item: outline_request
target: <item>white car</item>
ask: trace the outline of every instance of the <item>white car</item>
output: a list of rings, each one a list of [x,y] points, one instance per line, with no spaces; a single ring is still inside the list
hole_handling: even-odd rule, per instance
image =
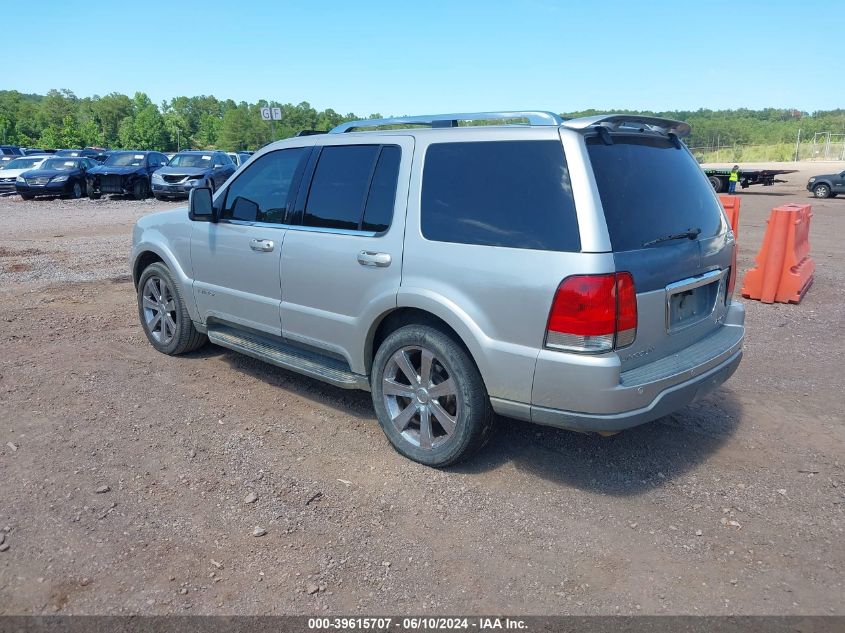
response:
[[[16,177],[30,170],[38,169],[41,165],[50,156],[44,155],[37,155],[35,156],[26,156],[16,157],[5,166],[0,172],[0,195],[14,194],[16,192],[15,183]]]

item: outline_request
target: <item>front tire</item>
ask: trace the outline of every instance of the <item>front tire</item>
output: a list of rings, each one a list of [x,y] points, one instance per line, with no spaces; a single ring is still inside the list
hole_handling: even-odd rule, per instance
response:
[[[88,184],[90,185],[87,185],[87,194],[90,199],[100,199],[102,195],[101,193],[95,191],[92,185]]]
[[[79,199],[83,197],[84,192],[82,187],[79,182],[75,182],[71,188],[70,197],[73,199]]]
[[[133,198],[136,200],[142,200],[147,198],[149,194],[149,188],[146,181],[142,179],[137,180],[133,186]]]
[[[372,398],[381,427],[396,450],[409,459],[437,468],[454,464],[469,457],[484,445],[491,434],[494,418],[486,388],[477,367],[465,349],[445,333],[433,327],[415,324],[403,327],[390,334],[380,346],[374,359],[372,375]]]
[[[20,194],[22,199],[26,201],[30,201],[34,199],[35,196],[30,194]]]
[[[137,295],[139,315],[144,332],[151,345],[159,352],[170,355],[177,355],[196,350],[207,343],[207,336],[197,331],[190,317],[180,290],[168,268],[159,261],[147,267],[142,273],[138,284]]]
[[[829,197],[831,192],[829,186],[825,184],[819,184],[814,187],[813,192],[814,196],[819,199],[824,199]]]

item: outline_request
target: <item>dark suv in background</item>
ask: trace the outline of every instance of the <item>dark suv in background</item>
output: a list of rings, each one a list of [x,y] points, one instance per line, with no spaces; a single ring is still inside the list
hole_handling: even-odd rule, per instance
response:
[[[0,170],[10,161],[23,155],[23,152],[20,147],[8,145],[0,145]]]
[[[188,196],[190,191],[197,187],[208,187],[213,191],[220,187],[235,171],[237,167],[225,152],[213,150],[209,151],[184,151],[175,155],[167,165],[154,173],[152,179],[152,188],[153,194],[157,199],[172,198],[184,198]]]
[[[814,197],[822,199],[830,197],[835,197],[841,193],[845,194],[845,171],[839,173],[818,175],[810,178],[806,186],[807,190],[813,193]]]
[[[99,198],[104,194],[128,194],[139,200],[147,198],[151,191],[150,179],[154,172],[169,162],[163,153],[151,151],[118,151],[110,154],[103,164],[87,172],[87,192],[89,197],[93,199]]]

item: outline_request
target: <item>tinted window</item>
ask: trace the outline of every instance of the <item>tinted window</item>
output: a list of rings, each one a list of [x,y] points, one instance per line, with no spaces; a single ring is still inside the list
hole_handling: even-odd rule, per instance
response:
[[[389,228],[393,215],[401,152],[399,146],[384,146],[381,150],[370,186],[361,227],[364,231],[383,232]]]
[[[359,225],[375,162],[380,149],[379,145],[348,145],[323,147],[312,181],[306,206],[303,224],[308,226],[357,230]]]
[[[229,219],[275,223],[284,223],[286,208],[292,187],[299,164],[308,154],[310,148],[296,148],[276,151],[263,156],[238,176],[227,190],[225,205],[222,214],[222,219]]]
[[[490,142],[432,144],[428,147],[423,175],[421,221],[423,235],[429,240],[517,248],[562,251],[580,251],[580,239],[568,171],[561,143],[557,141],[496,141]]]
[[[696,161],[687,151],[677,148],[668,139],[625,136],[612,136],[613,144],[607,145],[594,136],[586,141],[606,220],[613,249],[617,251],[637,250],[647,241],[693,229],[701,229],[700,238],[712,237],[720,232],[722,225],[721,209],[709,183]]]

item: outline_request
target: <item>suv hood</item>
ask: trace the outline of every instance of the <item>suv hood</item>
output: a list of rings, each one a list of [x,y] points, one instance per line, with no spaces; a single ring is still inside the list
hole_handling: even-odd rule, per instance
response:
[[[840,174],[837,173],[833,174],[824,174],[814,175],[810,177],[810,180],[827,179],[838,178]],[[4,171],[0,171],[0,175],[2,175]]]
[[[204,176],[210,173],[213,169],[209,168],[183,167],[177,166],[165,166],[155,172],[157,174],[162,176],[167,175],[199,176]]]
[[[31,168],[26,169],[6,169],[0,170],[0,179],[15,178],[20,175],[28,172],[35,171]]]

